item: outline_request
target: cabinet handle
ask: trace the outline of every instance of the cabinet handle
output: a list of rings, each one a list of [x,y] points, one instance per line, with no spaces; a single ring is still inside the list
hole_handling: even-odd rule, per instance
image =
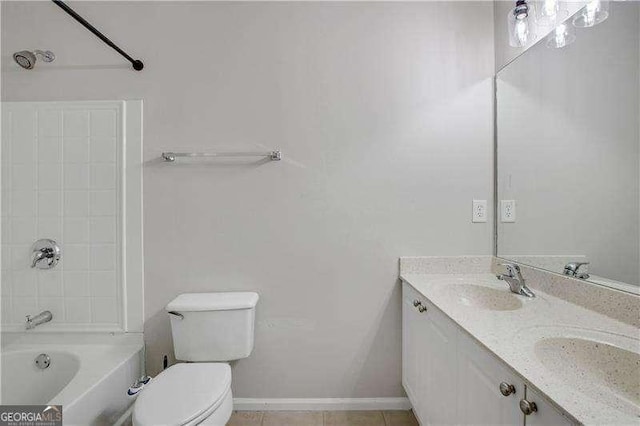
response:
[[[500,391],[503,396],[508,396],[515,393],[516,391],[515,387],[513,385],[506,382],[501,382],[499,386]]]
[[[418,311],[421,313],[425,312],[426,310],[427,312],[427,307],[422,305],[421,304],[418,308]]]
[[[421,301],[420,301],[417,299],[416,298],[413,302],[413,306],[416,307],[417,307],[421,305]]]
[[[529,415],[535,412],[537,412],[537,406],[535,402],[531,402],[525,399],[521,399],[523,400],[520,400],[519,405],[521,410],[525,415]]]

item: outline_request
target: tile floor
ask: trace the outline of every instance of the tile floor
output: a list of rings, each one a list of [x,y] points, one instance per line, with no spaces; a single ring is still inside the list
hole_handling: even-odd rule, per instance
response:
[[[418,426],[418,422],[411,411],[312,411],[271,411],[263,412],[235,411],[226,426]]]

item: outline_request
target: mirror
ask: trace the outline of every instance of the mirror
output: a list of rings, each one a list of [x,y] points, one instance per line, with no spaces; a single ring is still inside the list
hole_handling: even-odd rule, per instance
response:
[[[571,275],[599,284],[637,293],[640,281],[640,2],[610,2],[607,18],[590,27],[584,27],[585,15],[594,12],[587,6],[565,21],[565,27],[551,33],[498,72],[496,77],[497,175],[497,256],[565,275]]]

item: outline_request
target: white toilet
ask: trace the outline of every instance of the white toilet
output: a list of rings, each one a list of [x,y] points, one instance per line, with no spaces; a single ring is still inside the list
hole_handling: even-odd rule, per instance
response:
[[[187,362],[173,365],[158,375],[142,390],[135,403],[132,420],[135,426],[187,425],[207,425],[224,426],[231,416],[233,405],[231,386],[231,369],[227,362],[248,357],[253,348],[255,309],[259,296],[252,292],[230,292],[226,293],[190,293],[180,295],[166,306],[170,318],[176,359]]]

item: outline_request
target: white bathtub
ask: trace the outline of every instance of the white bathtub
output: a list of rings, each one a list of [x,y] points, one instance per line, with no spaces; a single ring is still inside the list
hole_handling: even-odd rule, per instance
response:
[[[121,334],[117,335],[73,333],[3,333],[0,360],[1,389],[0,404],[43,404],[62,405],[64,425],[113,425],[134,401],[126,393],[129,386],[144,373],[142,334]],[[35,364],[35,358],[42,353],[49,355],[51,363],[47,369],[39,369]]]

